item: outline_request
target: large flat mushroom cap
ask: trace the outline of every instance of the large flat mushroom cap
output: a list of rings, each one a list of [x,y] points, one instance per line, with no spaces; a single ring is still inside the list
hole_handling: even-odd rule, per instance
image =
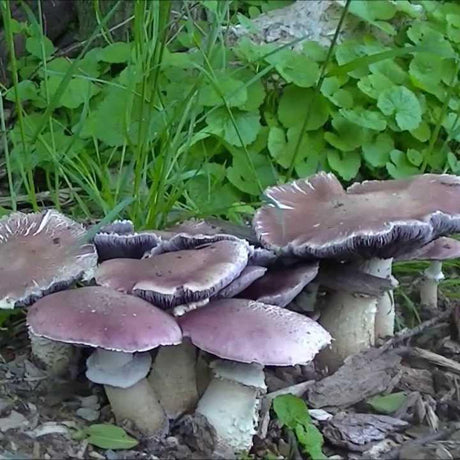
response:
[[[288,305],[316,276],[319,270],[319,264],[315,262],[313,263],[303,264],[292,267],[287,267],[275,269],[271,269],[240,293],[238,297],[255,300],[268,304],[284,307]]]
[[[48,210],[43,212],[26,214],[19,212],[13,213],[0,220],[0,308],[11,308],[22,305],[27,305],[43,295],[68,286],[78,280],[91,278],[97,263],[97,256],[95,248],[92,244],[84,244],[83,239],[86,232],[83,226],[54,210]]]
[[[178,319],[183,332],[184,337],[189,337],[194,345],[205,351],[225,359],[247,363],[257,363],[263,365],[286,366],[309,363],[320,350],[331,342],[331,337],[325,329],[313,320],[303,315],[279,307],[245,299],[223,299],[211,302],[206,306],[188,313]]]
[[[460,258],[460,241],[453,238],[445,237],[440,237],[421,247],[413,251],[402,254],[395,259],[398,261],[423,260],[441,261]]]
[[[181,330],[173,317],[140,298],[120,293],[104,287],[92,286],[58,292],[42,298],[30,307],[27,317],[27,321],[29,328],[33,334],[53,340],[95,347],[100,347],[111,351],[134,352],[146,351],[162,345],[174,345],[180,343],[182,339]]]
[[[115,259],[104,262],[99,267],[96,274],[96,283],[119,291],[138,295],[161,307],[168,308],[187,303],[197,302],[211,297],[238,277],[246,266],[248,261],[248,246],[240,241],[223,240],[210,243],[198,249],[181,250],[153,255],[140,260],[124,259]]]
[[[290,255],[315,258],[334,258],[355,256],[388,258],[427,243],[440,236],[460,231],[460,177],[447,175],[424,174],[402,180],[370,181],[354,184],[345,191],[333,174],[319,173],[306,179],[301,179],[289,184],[268,188],[265,194],[270,202],[257,211],[253,221],[253,225],[261,243],[268,248]]]

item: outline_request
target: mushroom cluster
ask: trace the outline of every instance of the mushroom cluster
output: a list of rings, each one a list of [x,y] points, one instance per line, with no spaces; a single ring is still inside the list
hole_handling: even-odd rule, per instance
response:
[[[284,260],[281,268],[273,251],[252,245],[255,240],[252,231],[229,226],[224,229],[203,221],[188,221],[169,229],[136,232],[130,221],[116,221],[101,228],[89,242],[85,228],[54,210],[31,214],[12,214],[0,221],[0,254],[3,258],[2,308],[27,307],[27,324],[34,354],[52,375],[64,374],[80,349],[94,349],[86,360],[86,378],[103,386],[116,421],[128,419],[145,435],[161,435],[168,432],[169,421],[193,410],[205,417],[216,432],[215,454],[228,457],[251,448],[253,436],[257,430],[260,398],[266,390],[263,366],[288,366],[310,363],[318,352],[330,343],[331,337],[323,327],[308,317],[284,308],[318,273],[318,262],[301,262]],[[203,362],[209,363],[205,372],[199,370]]]

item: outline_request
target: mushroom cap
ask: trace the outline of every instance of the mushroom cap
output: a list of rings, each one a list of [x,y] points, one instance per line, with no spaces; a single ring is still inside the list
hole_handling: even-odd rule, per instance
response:
[[[321,349],[331,343],[331,336],[324,328],[310,318],[283,308],[245,299],[233,299],[216,300],[201,308],[188,313],[178,319],[183,332],[184,337],[189,337],[193,344],[201,349],[224,359],[247,363],[257,363],[262,365],[285,366],[309,363]]]
[[[319,265],[316,261],[315,263],[302,264],[292,267],[286,267],[268,270],[265,274],[254,282],[237,296],[241,298],[256,300],[268,304],[284,307],[288,305],[304,288],[308,284],[318,275]]]
[[[18,211],[0,219],[0,308],[13,308],[20,305],[27,305],[45,294],[67,287],[78,280],[91,278],[97,263],[97,256],[95,248],[92,244],[82,244],[86,232],[83,226],[54,210],[48,210],[43,212],[26,214]]]
[[[253,223],[258,238],[264,246],[284,254],[310,258],[343,258],[356,256],[388,258],[396,256],[400,252],[421,246],[440,236],[460,231],[460,176],[426,174],[399,180],[369,181],[354,184],[345,191],[336,176],[322,172],[305,179],[298,180],[292,183],[268,188],[265,193],[270,202],[256,212]]]
[[[95,235],[93,241],[96,247],[100,262],[113,259],[126,258],[138,259],[142,258],[145,253],[157,247],[160,243],[161,239],[156,233],[152,232],[130,233],[99,233]]]
[[[243,270],[240,275],[236,278],[228,285],[220,291],[218,293],[216,297],[219,298],[230,298],[235,296],[243,291],[255,281],[263,276],[267,270],[267,267],[262,267],[255,265],[247,265]]]
[[[248,259],[248,246],[240,241],[223,240],[214,242],[197,249],[182,250],[163,253],[139,260],[129,259],[112,259],[101,264],[96,273],[96,283],[123,292],[135,294],[161,307],[167,308],[183,304],[195,302],[209,298],[226,286],[241,274],[242,270],[246,267]]]
[[[31,333],[51,340],[102,348],[114,351],[121,351],[130,353],[149,350],[162,345],[174,345],[180,343],[182,338],[181,330],[173,317],[140,298],[117,292],[104,287],[91,286],[54,293],[42,298],[30,307],[27,316],[27,323]]]
[[[453,238],[445,237],[440,237],[421,247],[416,249],[416,250],[405,253],[397,257],[396,261],[424,260],[440,261],[460,258],[460,241]]]

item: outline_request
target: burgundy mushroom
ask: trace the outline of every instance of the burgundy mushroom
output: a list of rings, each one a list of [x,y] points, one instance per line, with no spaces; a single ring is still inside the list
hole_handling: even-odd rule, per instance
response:
[[[198,403],[197,412],[205,416],[216,430],[218,441],[217,454],[228,455],[251,448],[253,435],[257,424],[258,396],[266,390],[263,369],[264,365],[285,366],[309,363],[321,349],[330,343],[331,338],[328,332],[315,322],[307,317],[279,307],[245,299],[223,299],[210,302],[207,306],[187,313],[178,320],[184,335],[197,347],[224,360],[215,360],[211,365],[215,375]]]
[[[163,345],[179,344],[182,339],[181,331],[174,318],[140,298],[120,293],[107,288],[94,286],[54,293],[39,300],[28,310],[27,321],[30,333],[54,341],[92,347],[96,349],[88,359],[86,374],[89,380],[103,385],[117,420],[129,419],[145,434],[157,434],[167,427],[167,419],[154,391],[145,378],[149,372],[151,361],[150,353],[144,353]]]
[[[367,181],[355,184],[345,190],[333,174],[319,173],[308,178],[299,180],[289,184],[268,188],[265,194],[270,202],[257,211],[252,224],[260,241],[266,247],[280,254],[310,259],[324,259],[353,260],[362,271],[383,278],[391,278],[392,259],[400,254],[419,247],[443,235],[460,231],[460,178],[456,176],[427,174],[399,180],[377,181]],[[332,369],[337,367],[345,357],[373,344],[376,337],[392,335],[394,326],[394,305],[391,290],[378,298],[370,297],[357,300],[356,296],[338,291],[330,296],[321,316],[321,322],[331,333],[335,340],[331,348],[322,353],[321,359]]]

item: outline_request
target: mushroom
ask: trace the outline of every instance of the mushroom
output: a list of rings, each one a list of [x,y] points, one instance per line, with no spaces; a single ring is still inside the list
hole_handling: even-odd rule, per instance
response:
[[[97,262],[96,248],[91,244],[85,244],[84,239],[86,232],[83,226],[54,210],[47,210],[42,212],[26,214],[21,212],[12,213],[0,220],[0,309],[8,309],[29,305],[34,301],[44,295],[67,287],[77,281],[87,281],[92,278]],[[75,356],[75,350],[70,346],[52,344],[48,340],[31,337],[32,354],[51,374],[60,375],[66,372]]]
[[[195,346],[222,359],[214,361],[211,365],[214,375],[198,404],[196,412],[204,416],[217,432],[216,454],[222,455],[226,458],[238,452],[247,451],[251,448],[258,421],[259,396],[266,391],[263,367],[267,365],[274,366],[287,366],[310,363],[317,353],[331,341],[329,333],[316,322],[305,316],[279,307],[250,300],[233,298],[212,301],[206,306],[187,313],[178,320],[183,332],[184,337],[188,337]]]
[[[310,263],[305,263],[287,267],[278,267],[269,269],[267,273],[262,277],[258,279],[237,296],[241,298],[256,300],[268,304],[284,307],[291,303],[298,294],[316,277],[319,267],[319,263],[314,262]]]
[[[163,410],[153,389],[146,379],[151,363],[150,353],[143,353],[163,345],[179,344],[182,339],[181,330],[173,317],[139,298],[114,291],[105,287],[91,286],[54,293],[40,299],[28,310],[27,323],[31,334],[54,341],[91,347],[96,349],[87,360],[86,377],[93,382],[103,385],[114,415],[118,421],[125,419],[132,421],[141,432],[147,435],[159,434],[167,428],[167,419]]]
[[[433,312],[438,310],[438,283],[445,278],[442,269],[442,265],[443,261],[453,259],[460,258],[460,241],[453,238],[441,237],[416,250],[401,255],[396,258],[396,261],[425,260],[431,261],[428,267],[425,271],[420,287],[420,298],[421,304]]]
[[[292,183],[268,188],[265,193],[270,202],[256,212],[253,222],[254,228],[262,245],[280,254],[308,259],[331,259],[352,261],[361,271],[383,278],[391,278],[392,259],[399,254],[419,247],[445,234],[457,232],[460,228],[460,178],[456,176],[426,174],[401,180],[369,181],[354,184],[345,191],[340,183],[333,174],[319,173],[308,178],[299,180]],[[376,337],[391,336],[394,331],[394,304],[391,291],[387,291],[383,296],[360,298],[341,291],[329,295],[322,312],[320,321],[335,339],[331,348],[321,353],[320,359],[332,370],[337,368],[347,356],[373,345]]]
[[[153,255],[140,260],[128,259],[112,259],[101,264],[96,274],[96,283],[123,292],[139,296],[164,309],[174,309],[175,315],[208,302],[210,298],[226,287],[241,274],[247,264],[250,251],[249,245],[238,239],[225,239],[212,242],[196,249],[187,249]],[[152,366],[152,374],[157,377],[151,381],[169,417],[174,418],[189,409],[198,400],[195,365],[196,359],[196,350],[192,352],[189,345],[182,344],[175,347],[161,347]],[[177,235],[170,247],[193,245],[189,238],[183,235]],[[206,237],[200,236],[198,241],[193,237],[194,242],[211,241]]]
[[[247,265],[243,270],[240,275],[236,278],[228,285],[217,293],[214,298],[228,298],[235,297],[251,285],[258,279],[264,276],[268,268],[255,265]]]

